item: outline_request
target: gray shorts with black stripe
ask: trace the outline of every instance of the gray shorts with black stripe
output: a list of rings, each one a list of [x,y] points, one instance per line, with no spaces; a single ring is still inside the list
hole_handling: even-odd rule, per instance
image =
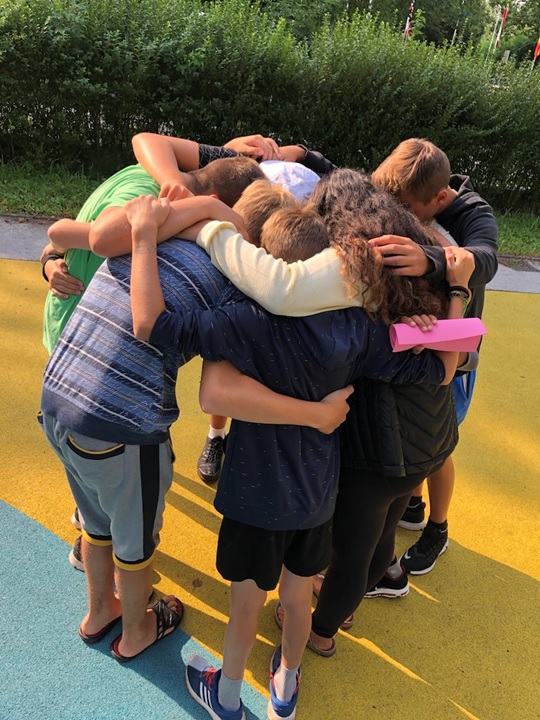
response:
[[[156,445],[126,445],[94,439],[69,430],[56,421],[53,417],[43,414],[43,429],[52,447],[64,465],[69,483],[78,509],[84,536],[92,545],[112,545],[114,561],[120,567],[130,570],[138,570],[150,564],[159,541],[159,534],[162,527],[165,496],[172,483],[174,458],[170,440]]]

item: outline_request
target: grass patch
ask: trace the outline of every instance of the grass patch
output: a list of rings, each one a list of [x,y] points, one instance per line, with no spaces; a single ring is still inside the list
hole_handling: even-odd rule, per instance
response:
[[[510,214],[498,216],[499,232],[499,252],[503,254],[540,256],[540,218],[536,215],[525,213],[512,213]]]
[[[0,163],[0,213],[9,213],[35,215],[57,218],[64,217],[75,218],[84,202],[102,180],[79,173],[74,174],[60,167],[53,167],[47,170],[37,169],[29,164],[8,164]],[[498,215],[499,232],[499,249],[502,254],[540,256],[540,218],[536,215],[524,213]]]
[[[82,173],[73,174],[60,167],[53,167],[47,170],[37,169],[29,164],[10,164],[0,163],[0,213],[9,213],[35,215],[58,218],[65,217],[75,218],[84,202],[102,180],[87,176]]]

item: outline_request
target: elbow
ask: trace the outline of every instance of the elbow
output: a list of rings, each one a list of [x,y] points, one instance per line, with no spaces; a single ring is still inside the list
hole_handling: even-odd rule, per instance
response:
[[[65,240],[66,234],[63,230],[64,230],[65,223],[64,220],[59,220],[49,227],[47,234],[48,234],[49,243],[57,250],[61,252],[65,252],[67,248],[63,245],[63,240]]]
[[[147,323],[143,321],[138,321],[134,319],[133,324],[133,333],[135,337],[139,340],[146,342],[150,340],[151,335],[153,326],[151,326]]]
[[[452,382],[454,375],[454,373],[449,373],[447,372],[444,378],[441,383],[442,386],[447,386]]]
[[[203,412],[209,415],[223,415],[223,389],[220,383],[214,382],[212,378],[203,373],[200,386],[199,395],[199,403]]]
[[[89,236],[89,245],[92,252],[96,255],[100,257],[107,257],[106,246],[106,242],[103,231],[98,227],[96,228],[93,224]]]
[[[144,132],[136,134],[132,137],[132,148],[134,152],[136,158],[139,159],[137,154],[141,148],[141,145],[144,145],[145,141],[153,134]]]
[[[199,403],[201,408],[204,413],[210,415],[221,414],[219,408],[219,399],[217,395],[217,389],[213,388],[211,383],[205,383],[204,380],[201,384],[199,394]]]

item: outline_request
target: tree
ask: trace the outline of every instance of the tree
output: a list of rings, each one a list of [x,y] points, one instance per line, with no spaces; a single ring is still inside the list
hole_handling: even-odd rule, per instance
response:
[[[347,15],[351,19],[356,12],[368,13],[389,25],[399,32],[404,28],[412,0],[310,0],[257,0],[252,4],[258,4],[265,13],[275,22],[282,19],[292,24],[292,30],[296,37],[308,40],[321,26],[324,21],[335,22],[340,16]],[[438,46],[451,42],[477,43],[487,30],[493,13],[485,0],[415,0],[414,14],[418,19],[422,18],[423,24],[419,23],[413,35],[416,39],[425,40]],[[532,0],[538,5],[540,0]]]

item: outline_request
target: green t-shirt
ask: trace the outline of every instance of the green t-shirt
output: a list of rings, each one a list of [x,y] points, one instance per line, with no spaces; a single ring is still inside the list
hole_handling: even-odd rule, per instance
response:
[[[131,165],[119,171],[99,186],[86,201],[76,219],[81,222],[90,222],[96,219],[105,208],[116,206],[123,206],[130,200],[141,195],[158,195],[160,187],[140,165]],[[63,329],[76,306],[81,296],[73,295],[63,300],[49,291],[46,299],[44,311],[44,325],[43,342],[47,350],[51,353]],[[87,250],[75,249],[66,252],[64,259],[71,275],[81,280],[86,288],[104,259]]]

